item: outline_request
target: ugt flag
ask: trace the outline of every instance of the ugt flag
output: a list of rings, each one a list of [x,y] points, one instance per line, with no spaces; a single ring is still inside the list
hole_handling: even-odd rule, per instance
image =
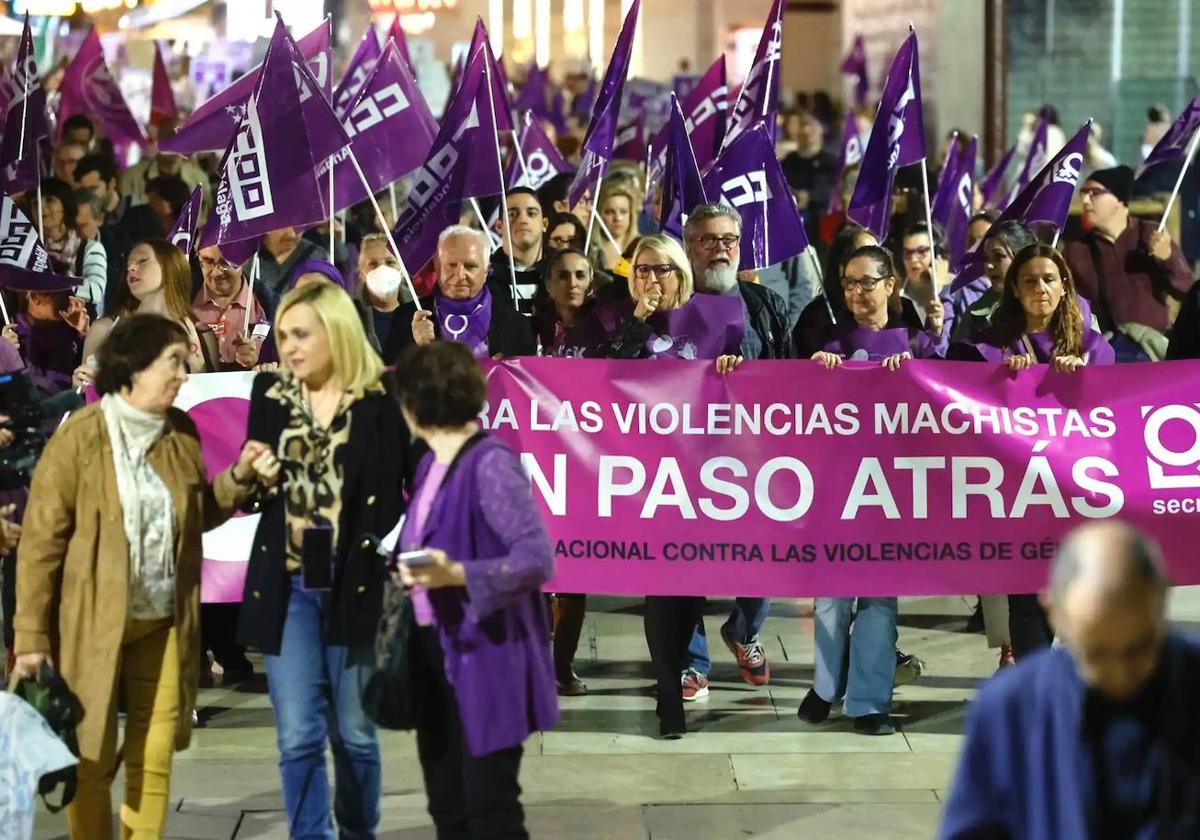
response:
[[[1155,165],[1184,159],[1188,145],[1200,129],[1200,93],[1184,108],[1138,169],[1137,176],[1139,177]]]
[[[891,212],[891,194],[897,168],[919,162],[926,156],[920,83],[918,43],[915,33],[912,29],[897,53],[889,70],[872,130],[862,161],[858,178],[848,211],[849,218],[871,231],[881,241],[886,238]]]
[[[730,143],[761,122],[765,122],[774,130],[779,88],[779,66],[782,44],[782,18],[784,6],[783,0],[775,0],[765,25],[753,62],[739,93],[729,123],[722,148],[727,148]]]
[[[8,102],[4,116],[3,142],[0,146],[0,166],[5,190],[10,193],[20,192],[34,188],[40,178],[37,143],[49,136],[45,92],[40,81],[27,15],[16,58],[10,74],[0,84],[4,87]]]
[[[164,141],[159,146],[164,150],[186,155],[199,152],[223,150],[227,147],[246,109],[248,101],[255,89],[264,65],[260,64],[199,106],[186,120],[174,137]],[[327,100],[331,94],[331,24],[328,18],[315,29],[297,42],[298,48]]]
[[[800,214],[775,152],[774,139],[768,125],[760,124],[726,147],[704,179],[704,192],[713,200],[719,199],[734,208],[742,217],[740,270],[759,269],[774,265],[802,253],[809,245]]]
[[[39,239],[34,226],[8,195],[0,194],[0,287],[15,291],[32,292],[52,292],[73,290],[81,281],[77,278],[51,272],[49,254]]]
[[[200,245],[235,243],[253,239],[271,230],[289,226],[301,227],[321,221],[327,214],[316,175],[316,165],[349,144],[349,139],[288,32],[279,18],[254,89],[243,116],[220,164],[220,177],[212,210]]]
[[[203,200],[203,191],[201,186],[196,186],[178,216],[175,224],[167,237],[170,242],[182,251],[185,256],[190,254],[194,244]]]
[[[120,89],[108,70],[98,34],[93,26],[64,74],[61,85],[61,95],[58,116],[59,133],[67,118],[76,114],[86,114],[97,120],[105,133],[114,143],[120,145],[134,144],[145,146],[146,139],[139,124],[131,113]]]
[[[677,97],[672,93],[672,109],[668,124],[669,136],[664,174],[662,181],[663,194],[659,222],[664,231],[678,238],[682,237],[682,224],[685,216],[689,214],[699,205],[708,203],[703,181],[687,131]]]
[[[361,41],[349,63],[343,76],[333,93],[332,101],[337,117],[344,119],[350,107],[370,76],[381,54],[381,48],[372,25],[368,24]]]

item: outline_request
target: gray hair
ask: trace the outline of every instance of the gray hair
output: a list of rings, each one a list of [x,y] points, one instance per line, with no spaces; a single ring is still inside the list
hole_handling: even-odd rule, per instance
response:
[[[84,188],[80,188],[75,190],[73,195],[77,208],[86,204],[91,207],[94,219],[103,220],[105,216],[104,203],[96,194],[94,190]],[[68,227],[74,228],[75,223],[75,219],[68,220]]]
[[[685,226],[685,237],[689,237],[699,225],[712,219],[725,218],[732,220],[736,225],[740,236],[742,219],[739,213],[731,207],[722,203],[699,204],[688,217]]]
[[[492,244],[490,235],[486,232],[467,225],[455,224],[443,229],[438,237],[437,247],[440,251],[445,240],[458,236],[476,236],[480,238],[483,255],[483,261],[486,265],[491,259]]]
[[[1072,531],[1061,544],[1051,564],[1049,580],[1049,592],[1056,603],[1061,603],[1068,589],[1081,577],[1093,574],[1097,563],[1111,567],[1100,572],[1114,573],[1125,583],[1140,582],[1160,593],[1165,592],[1169,583],[1160,549],[1153,539],[1129,525],[1119,522],[1105,522],[1086,525]]]

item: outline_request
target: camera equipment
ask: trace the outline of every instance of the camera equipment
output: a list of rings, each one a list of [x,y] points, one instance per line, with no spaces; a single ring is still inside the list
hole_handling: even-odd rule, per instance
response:
[[[0,450],[0,490],[13,490],[28,486],[35,466],[48,438],[44,423],[49,402],[41,399],[27,371],[22,371],[0,374],[0,414],[8,418],[0,427],[12,431],[14,438],[9,446]],[[73,392],[66,392],[77,401],[78,397]]]

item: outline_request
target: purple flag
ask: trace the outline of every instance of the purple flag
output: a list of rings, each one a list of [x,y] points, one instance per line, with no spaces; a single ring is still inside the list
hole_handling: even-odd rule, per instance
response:
[[[645,119],[643,114],[638,114],[634,121],[619,130],[614,140],[613,159],[640,162],[644,160],[646,153],[645,126]]]
[[[155,40],[154,45],[155,52],[152,81],[150,123],[156,127],[164,119],[178,116],[179,112],[159,42]]]
[[[993,168],[985,174],[980,186],[984,207],[1003,210],[1007,205],[1007,194],[1003,188],[1008,170],[1016,151],[1016,144],[1013,144],[1002,156]]]
[[[49,254],[39,239],[35,228],[8,195],[0,194],[0,287],[18,291],[52,292],[70,290],[79,285],[81,279],[55,273],[51,269]]]
[[[769,128],[761,123],[726,147],[704,178],[704,191],[713,200],[719,199],[737,210],[742,217],[740,270],[759,269],[774,265],[802,253],[809,244],[801,217],[775,152],[774,140]]]
[[[333,93],[332,101],[336,115],[344,120],[352,104],[370,76],[381,54],[381,48],[372,25],[368,24],[361,40],[342,78]]]
[[[464,57],[464,70],[460,79],[460,88],[465,86],[465,80],[469,77],[468,68],[477,55],[480,61],[479,67],[481,80],[490,77],[495,114],[497,133],[516,130],[516,124],[508,91],[508,84],[502,61],[492,53],[488,33],[481,18],[477,18],[476,26],[468,53]],[[480,114],[489,113],[492,107],[485,84],[480,81],[477,93],[477,101],[479,108],[483,109]],[[441,118],[445,121],[450,105]],[[472,179],[468,175],[468,183]],[[486,61],[486,66],[481,62]]]
[[[894,58],[887,77],[871,134],[862,159],[860,171],[848,210],[849,218],[872,231],[880,241],[886,238],[891,212],[892,188],[897,168],[918,162],[926,156],[919,70],[919,52],[915,32],[911,31]]]
[[[617,132],[624,86],[628,73],[641,0],[633,0],[624,20],[594,106],[583,146],[584,161],[568,191],[568,204],[573,207],[595,186],[598,175],[612,158],[615,138]]]
[[[785,0],[775,0],[765,25],[753,62],[741,88],[732,113],[722,148],[726,148],[742,134],[761,122],[765,122],[774,130],[779,86],[779,64],[783,37],[782,21]]]
[[[597,96],[597,81],[594,75],[589,75],[587,86],[582,92],[573,99],[572,103],[571,114],[581,121],[589,119]]]
[[[1034,173],[1041,171],[1047,161],[1049,119],[1045,113],[1039,116],[1028,151],[1024,160],[1016,182],[1011,192],[1011,196],[1015,196],[1021,193],[1028,185]]]
[[[1148,169],[1161,163],[1184,160],[1189,143],[1200,129],[1200,94],[1198,94],[1184,109],[1147,156],[1137,171],[1138,178]]]
[[[395,43],[402,59],[408,67],[411,75],[416,79],[416,68],[411,58],[406,35],[401,24],[401,18],[399,14],[396,14],[389,28],[388,38]]]
[[[936,191],[931,202],[931,216],[933,221],[945,228],[951,211],[954,205],[954,192],[957,188],[963,159],[960,153],[959,134],[954,132],[947,150],[939,178]]]
[[[835,213],[842,210],[841,201],[841,192],[842,182],[846,169],[861,162],[863,151],[858,129],[857,118],[854,111],[848,109],[845,115],[843,134],[837,166],[837,188],[831,192],[827,208],[827,213]]]
[[[537,116],[544,116],[547,112],[545,92],[548,80],[547,72],[535,62],[530,65],[525,82],[514,102],[514,108],[523,111],[530,111]]]
[[[394,41],[389,41],[354,99],[348,103],[343,125],[351,141],[351,148],[373,193],[418,168],[426,160],[438,131],[438,125]],[[334,209],[340,211],[366,199],[368,195],[346,150],[334,156]],[[328,205],[328,159],[318,164],[318,182]]]
[[[197,185],[178,216],[175,224],[166,238],[182,251],[184,255],[189,255],[194,245],[203,201],[203,188]]]
[[[664,231],[678,238],[682,238],[682,219],[698,205],[708,203],[703,181],[687,131],[684,118],[677,98],[672,94],[672,109],[668,125],[669,136],[663,180],[662,206],[659,221]]]
[[[227,147],[246,109],[246,105],[255,88],[263,66],[260,64],[198,107],[187,119],[175,136],[159,144],[161,149],[182,154],[222,150]],[[328,99],[331,91],[331,42],[330,21],[327,19],[297,43],[310,70]]]
[[[272,230],[288,226],[301,227],[319,222],[327,216],[315,167],[351,142],[280,18],[277,19],[275,30],[244,114],[219,166],[220,175],[213,207],[200,242],[201,246],[220,245],[250,240]]]
[[[989,230],[1007,220],[1018,220],[1030,226],[1046,222],[1061,231],[1064,227],[1074,193],[1078,185],[1090,132],[1090,119],[1076,133],[1013,200]],[[953,290],[979,276],[983,257],[982,248],[977,247],[965,253],[958,268],[958,277],[963,279],[963,284],[957,281],[951,286]],[[986,241],[987,233],[980,242]]]
[[[869,85],[866,52],[862,34],[856,34],[852,46],[843,59],[839,69],[842,74],[856,77],[855,92],[855,106],[861,108],[866,104]]]
[[[556,86],[554,92],[550,109],[547,118],[550,123],[554,128],[558,135],[565,134],[569,129],[567,122],[565,102],[565,92],[563,86]]]
[[[966,148],[960,151],[957,142],[952,149],[951,159],[943,169],[938,192],[939,197],[946,192],[945,205],[942,217],[934,213],[934,220],[942,225],[946,234],[947,248],[952,266],[957,263],[965,252],[969,222],[974,213],[974,187],[977,151],[977,137],[972,137]]]
[[[520,135],[521,156],[513,154],[507,166],[505,180],[509,188],[522,187],[538,190],[557,175],[572,171],[570,166],[547,136],[540,122],[527,113]],[[523,159],[524,167],[520,166]]]
[[[9,101],[5,112],[3,141],[0,145],[0,165],[5,191],[15,193],[34,188],[40,177],[38,169],[38,142],[50,135],[46,109],[45,93],[40,81],[29,24],[27,16],[13,70],[2,83]]]
[[[81,113],[96,118],[105,133],[115,144],[136,144],[145,147],[146,139],[141,127],[131,113],[120,89],[108,70],[97,32],[93,26],[62,78],[58,120],[59,130],[70,116]]]
[[[718,154],[725,135],[728,105],[725,58],[723,54],[714,62],[682,101],[681,108],[698,167],[703,172],[709,167]],[[649,179],[651,188],[661,180],[665,164],[666,149],[669,141],[669,125],[658,132],[652,142],[653,158]]]

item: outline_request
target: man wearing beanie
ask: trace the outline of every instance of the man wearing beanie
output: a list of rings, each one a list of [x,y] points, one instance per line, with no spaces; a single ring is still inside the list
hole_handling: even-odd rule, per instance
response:
[[[1068,243],[1064,251],[1080,293],[1091,301],[1103,331],[1111,335],[1119,362],[1162,358],[1167,344],[1163,334],[1169,329],[1180,301],[1194,282],[1194,277],[1178,246],[1154,222],[1131,217],[1127,205],[1133,190],[1134,173],[1128,166],[1120,166],[1091,173],[1081,188],[1085,226],[1090,228],[1081,240]]]

